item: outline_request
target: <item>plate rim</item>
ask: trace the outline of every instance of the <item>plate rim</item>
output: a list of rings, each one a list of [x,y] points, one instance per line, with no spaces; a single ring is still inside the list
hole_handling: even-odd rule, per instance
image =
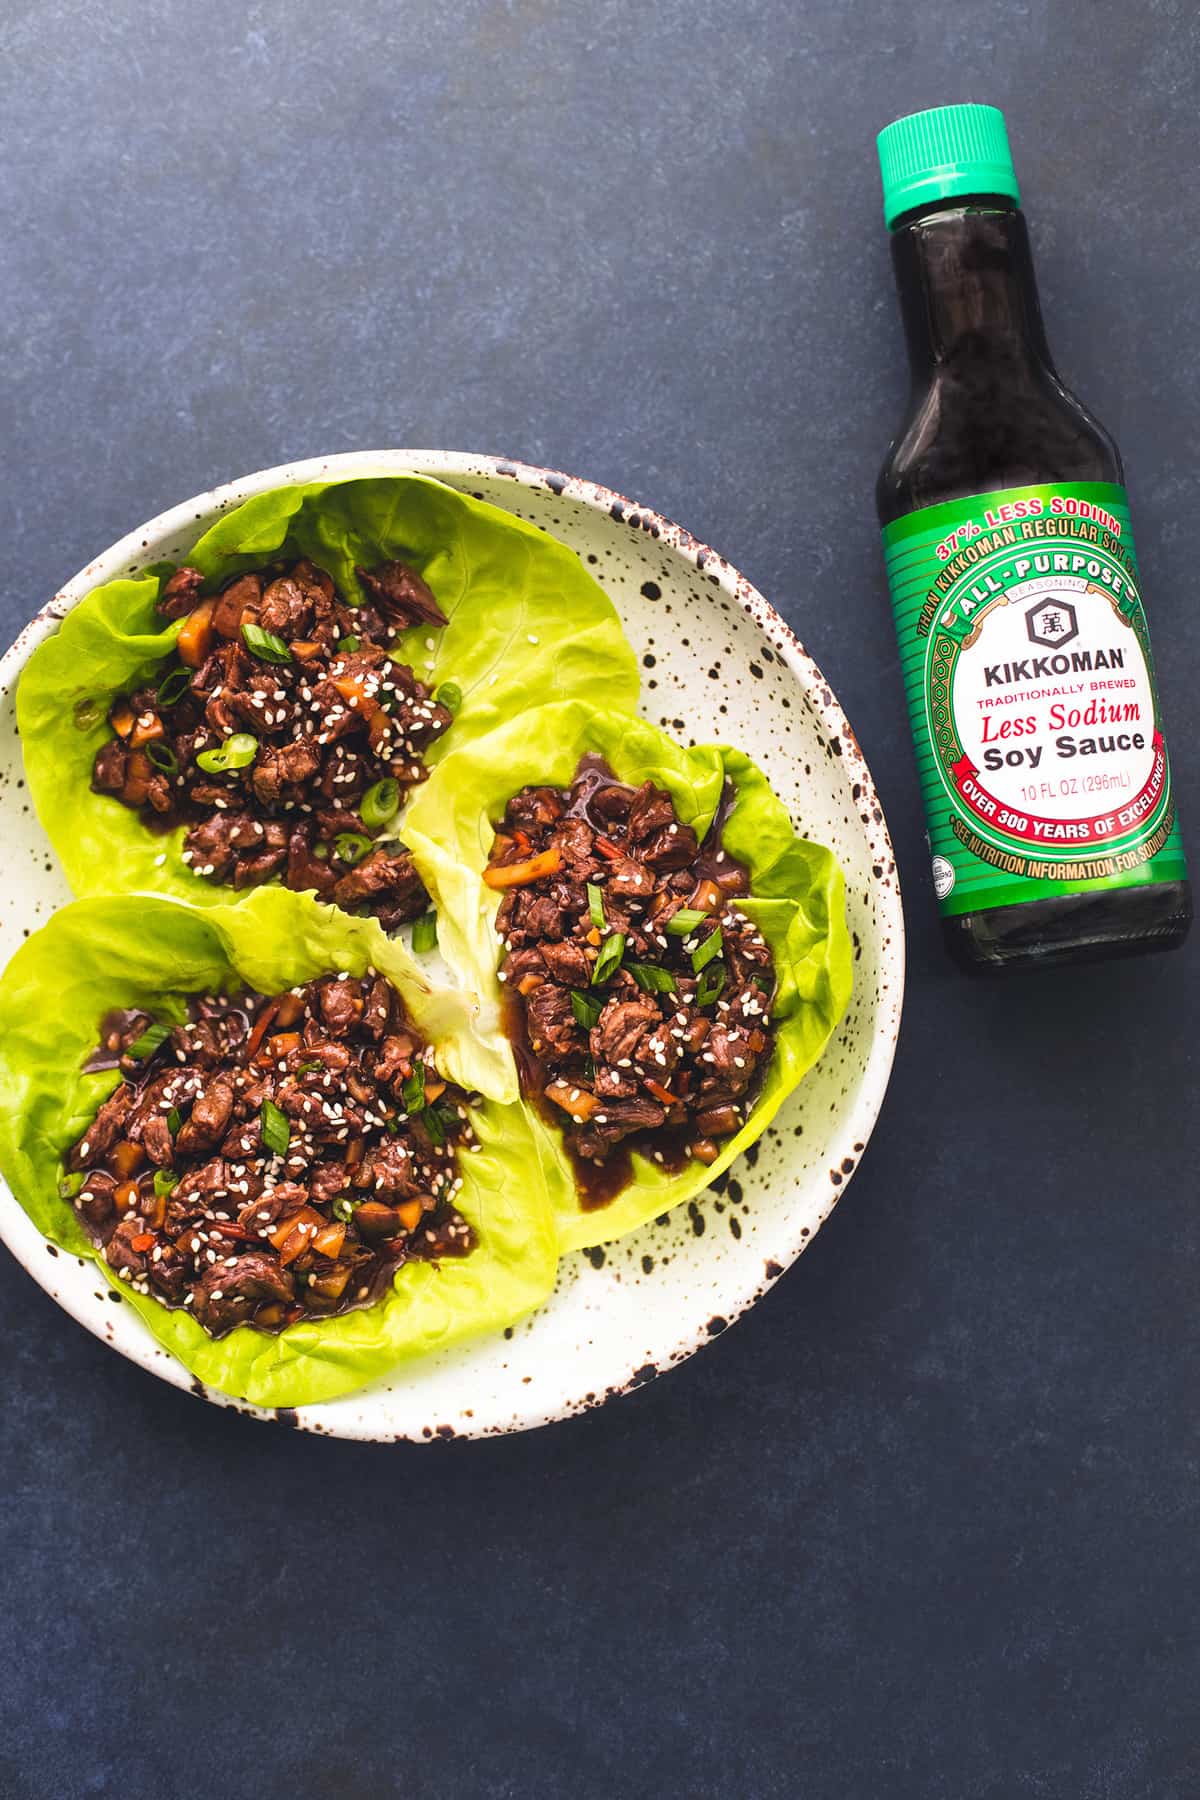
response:
[[[850,722],[818,664],[779,612],[745,576],[710,546],[661,513],[605,485],[549,467],[490,453],[419,449],[352,450],[295,460],[232,478],[156,514],[86,563],[24,626],[0,660],[0,688],[14,683],[33,651],[94,587],[127,571],[146,547],[145,539],[180,532],[269,488],[328,479],[413,474],[463,481],[472,478],[511,479],[514,485],[571,499],[657,537],[712,581],[766,634],[801,687],[807,705],[858,781],[867,839],[890,876],[877,890],[881,929],[880,972],[888,977],[878,992],[876,1024],[852,1108],[830,1151],[834,1166],[844,1158],[852,1162],[815,1227],[790,1242],[785,1258],[774,1257],[780,1271],[740,1295],[724,1312],[728,1326],[737,1322],[808,1248],[853,1179],[877,1121],[888,1088],[902,1016],[906,973],[906,938],[899,879],[889,830],[872,776]],[[39,1244],[47,1243],[0,1176],[0,1241],[55,1303],[109,1348],[178,1389],[267,1422],[285,1422],[316,1434],[354,1441],[440,1441],[436,1430],[411,1428],[401,1433],[328,1410],[332,1403],[268,1410],[202,1385],[146,1331],[119,1343],[103,1329],[104,1316],[55,1287],[53,1271],[13,1241],[29,1226]],[[592,1407],[566,1401],[554,1411],[512,1416],[499,1425],[482,1419],[456,1436],[508,1435],[573,1417]],[[668,1373],[713,1339],[704,1324],[684,1326],[659,1370]],[[599,1406],[643,1384],[636,1373],[596,1398]]]

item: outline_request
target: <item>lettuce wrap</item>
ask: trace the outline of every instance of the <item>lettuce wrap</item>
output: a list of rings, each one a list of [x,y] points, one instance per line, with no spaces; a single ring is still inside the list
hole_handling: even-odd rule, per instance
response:
[[[218,521],[199,539],[186,560],[215,582],[279,558],[305,556],[328,571],[347,601],[362,601],[355,567],[400,557],[424,575],[448,620],[444,629],[420,624],[395,638],[393,650],[428,686],[453,681],[463,698],[450,730],[429,748],[429,763],[489,732],[530,705],[600,691],[616,708],[637,704],[637,661],[622,632],[615,608],[572,551],[532,525],[426,477],[399,476],[285,487],[252,498]],[[30,659],[18,688],[17,715],[31,797],[75,894],[154,891],[202,906],[238,904],[234,891],[194,875],[181,858],[184,827],[155,836],[135,811],[89,788],[95,752],[112,736],[106,717],[113,698],[147,683],[172,652],[181,622],[165,623],[154,606],[171,564],[137,578],[113,580],[88,594]]]
[[[753,920],[772,950],[778,985],[772,1008],[776,1047],[752,1112],[740,1131],[722,1142],[718,1160],[670,1173],[635,1153],[633,1180],[613,1201],[590,1211],[580,1207],[559,1130],[530,1109],[532,1132],[553,1145],[564,1178],[555,1184],[558,1242],[563,1251],[602,1243],[626,1234],[704,1189],[757,1138],[821,1054],[847,1006],[851,989],[852,949],[844,917],[844,878],[830,850],[799,837],[761,771],[741,752],[717,745],[685,749],[645,721],[571,701],[528,712],[475,744],[449,753],[409,808],[403,834],[438,909],[440,948],[462,982],[481,997],[475,1025],[500,1059],[508,1047],[503,1031],[496,970],[504,954],[493,925],[502,896],[482,881],[494,830],[510,796],[526,785],[568,786],[584,753],[600,754],[621,781],[635,786],[649,779],[670,792],[679,818],[704,838],[729,780],[737,794],[721,839],[727,852],[749,869],[753,897],[732,902]],[[509,1078],[503,1098],[519,1093],[516,1067],[509,1050]]]
[[[189,994],[250,987],[271,994],[330,970],[360,974],[372,964],[397,987],[418,1030],[449,1020],[456,1001],[430,989],[408,955],[371,920],[358,920],[282,889],[257,891],[238,906],[201,912],[166,899],[86,899],[67,906],[17,952],[0,981],[0,1168],[20,1203],[43,1234],[70,1252],[93,1257],[113,1288],[137,1311],[157,1339],[205,1384],[262,1406],[296,1406],[335,1398],[415,1357],[511,1323],[541,1303],[553,1287],[557,1262],[554,1214],[564,1205],[558,1161],[519,1107],[486,1103],[471,1110],[478,1149],[459,1156],[464,1185],[455,1203],[477,1233],[477,1246],[466,1258],[405,1264],[379,1303],[327,1319],[302,1321],[274,1336],[243,1326],[214,1341],[191,1316],[118,1283],[59,1190],[64,1156],[120,1079],[115,1071],[86,1075],[80,1067],[97,1042],[101,1017],[112,1007],[147,1008],[164,1021],[181,1022]],[[433,1047],[441,1072],[470,1087],[470,1049]]]

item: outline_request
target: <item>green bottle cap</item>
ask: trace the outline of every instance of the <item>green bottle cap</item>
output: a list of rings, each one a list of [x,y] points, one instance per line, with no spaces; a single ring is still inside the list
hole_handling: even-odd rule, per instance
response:
[[[935,108],[902,117],[879,133],[877,143],[883,184],[885,222],[889,228],[902,213],[938,200],[963,195],[1004,195],[1019,203],[1020,196],[1003,113],[991,105],[968,103]]]

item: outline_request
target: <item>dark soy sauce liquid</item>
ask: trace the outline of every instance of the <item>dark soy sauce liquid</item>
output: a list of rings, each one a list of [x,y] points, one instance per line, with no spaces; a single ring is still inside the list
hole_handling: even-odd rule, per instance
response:
[[[1125,483],[1120,455],[1112,438],[1065,387],[1054,368],[1044,333],[1025,218],[1005,196],[938,201],[898,219],[890,237],[913,382],[908,413],[878,479],[876,498],[881,525],[933,504],[997,490],[1058,481]],[[945,941],[957,961],[970,970],[983,971],[1101,958],[1174,947],[1186,935],[1192,916],[1190,885],[1180,881],[1065,895],[942,919]]]

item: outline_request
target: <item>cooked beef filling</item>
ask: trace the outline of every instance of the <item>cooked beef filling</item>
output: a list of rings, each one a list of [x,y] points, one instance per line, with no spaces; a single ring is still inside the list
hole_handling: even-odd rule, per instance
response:
[[[619,783],[598,759],[584,758],[571,789],[527,788],[514,796],[497,831],[484,881],[505,893],[496,922],[506,953],[499,976],[514,997],[507,1010],[526,1091],[552,1103],[574,1155],[585,1201],[609,1198],[629,1176],[628,1146],[674,1167],[691,1156],[710,1163],[719,1155],[719,1141],[741,1127],[774,1042],[768,1020],[776,981],[769,949],[754,925],[732,902],[749,891],[748,873],[720,848],[720,817],[702,847],[692,829],[677,818],[670,795],[647,782],[638,790]]]
[[[113,1013],[102,1023],[102,1044],[86,1068],[119,1068],[124,1078],[69,1154],[66,1184],[82,1221],[121,1280],[171,1307],[187,1307],[214,1338],[246,1323],[268,1331],[369,1304],[385,1291],[396,1269],[409,1260],[463,1256],[474,1247],[473,1233],[453,1204],[461,1184],[455,1152],[473,1143],[463,1095],[442,1082],[405,1016],[400,997],[383,977],[330,976],[270,998],[254,995],[196,1000],[190,1021],[171,1030],[143,1012]]]
[[[450,725],[458,690],[444,685],[438,697],[387,649],[398,633],[416,624],[447,623],[421,576],[397,561],[357,572],[370,601],[352,608],[339,597],[328,573],[304,561],[239,576],[207,596],[200,571],[183,566],[167,580],[157,606],[168,619],[184,619],[177,643],[179,662],[161,671],[155,684],[118,698],[108,715],[115,734],[96,754],[91,786],[139,812],[147,825],[164,830],[186,823],[183,858],[198,876],[240,889],[274,878],[352,910],[374,912],[388,930],[423,911],[428,897],[407,851],[372,842],[396,817],[407,789],[424,778],[423,753]]]

